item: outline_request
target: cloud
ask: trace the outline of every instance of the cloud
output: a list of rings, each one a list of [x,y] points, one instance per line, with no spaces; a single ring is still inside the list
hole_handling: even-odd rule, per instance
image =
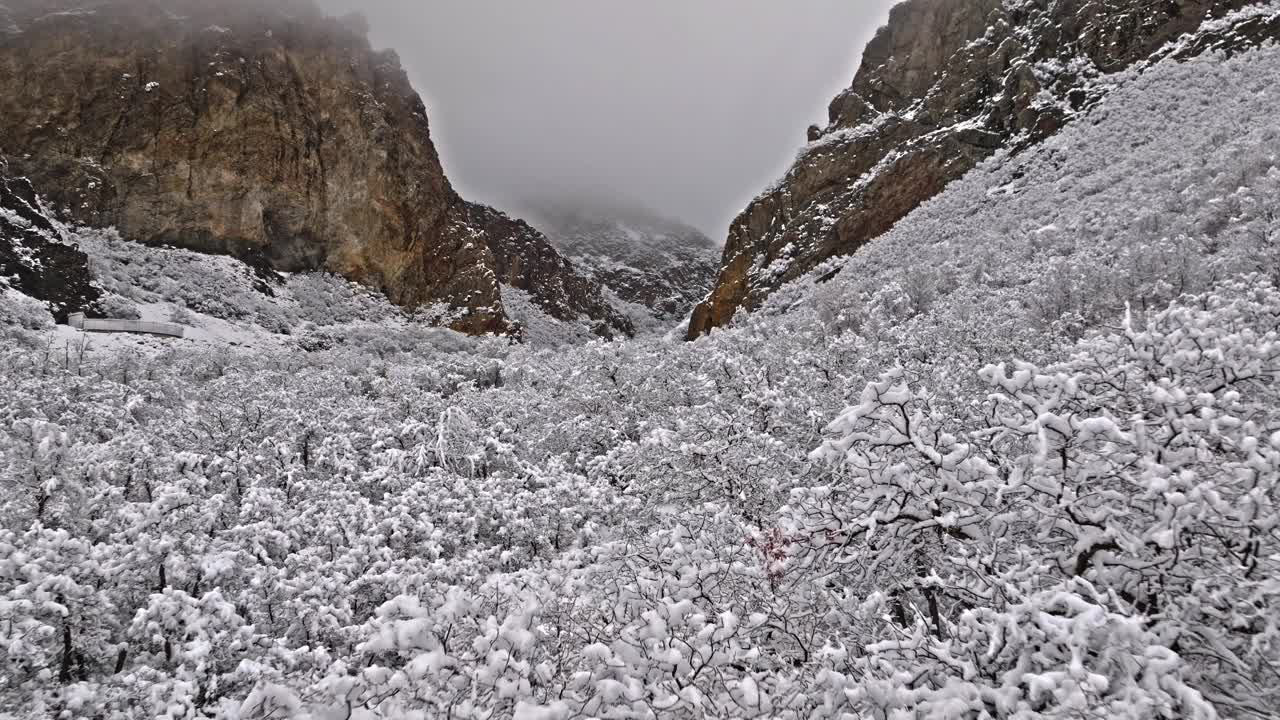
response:
[[[758,193],[786,169],[812,123],[825,124],[825,106],[833,95],[850,83],[862,47],[886,17],[891,0],[341,0],[321,0],[332,13],[360,10],[369,18],[374,45],[395,48],[427,104],[435,138],[450,177],[464,196],[519,212],[527,197],[616,195],[699,227],[722,239],[730,220]]]

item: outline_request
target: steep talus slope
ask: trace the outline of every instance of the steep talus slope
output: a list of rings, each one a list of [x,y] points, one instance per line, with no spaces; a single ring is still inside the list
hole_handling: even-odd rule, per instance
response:
[[[756,199],[731,227],[716,288],[696,310],[688,332],[691,339],[729,322],[740,308],[752,309],[782,284],[801,276],[828,258],[852,253],[1000,148],[1022,148],[1050,136],[1106,93],[1109,75],[1153,57],[1172,40],[1198,29],[1207,20],[1249,4],[1246,0],[1176,0],[1158,3],[1128,0],[1104,3],[1078,0],[908,0],[893,9],[889,22],[868,46],[852,86],[831,103],[827,128],[810,128],[810,142],[781,182]],[[1277,37],[1276,28],[1266,21],[1245,21],[1235,34],[1223,27],[1205,35],[1204,42],[1179,45],[1182,58],[1213,48]]]
[[[718,268],[718,250],[712,240],[699,230],[647,211],[611,204],[588,204],[576,207],[544,205],[533,213],[539,226],[543,228],[556,246],[624,303],[643,307],[657,320],[682,320],[711,288]]]
[[[7,165],[0,159],[0,289],[8,287],[49,304],[56,320],[64,321],[69,312],[92,311],[99,296],[98,290],[91,283],[87,257],[84,253],[65,241],[62,232],[42,205],[29,181],[24,178],[10,176]]]
[[[8,0],[3,19],[11,28],[0,39],[0,151],[71,219],[95,226],[115,226],[130,240],[235,255],[260,254],[281,271],[329,270],[382,291],[403,307],[440,303],[468,310],[456,327],[473,332],[506,331],[497,257],[525,252],[518,247],[538,243],[542,253],[554,253],[544,238],[501,234],[508,225],[491,223],[479,243],[469,221],[495,212],[464,202],[451,187],[430,137],[425,108],[393,53],[372,51],[360,20],[326,18],[307,0],[268,3],[126,0],[86,3],[75,0]],[[588,316],[605,334],[626,333],[628,324],[605,304],[595,283],[576,277],[562,280],[575,294],[534,295],[551,312]],[[533,282],[530,277],[502,273],[505,281]]]

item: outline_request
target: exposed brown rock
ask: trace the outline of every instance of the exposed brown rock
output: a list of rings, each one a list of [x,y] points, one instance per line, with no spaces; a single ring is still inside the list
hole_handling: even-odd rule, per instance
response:
[[[543,310],[556,319],[567,321],[578,320],[585,316],[593,320],[592,331],[601,337],[610,338],[620,334],[633,334],[632,324],[605,301],[601,294],[600,286],[550,245],[544,235],[523,221],[512,218],[491,208],[473,204],[466,204],[465,213],[460,219],[461,226],[485,240],[492,253],[492,264],[499,284],[529,292],[539,303]]]
[[[1019,148],[1042,140],[1103,97],[1105,76],[1154,57],[1169,41],[1196,30],[1208,19],[1252,3],[1247,0],[1116,0],[1104,3],[1087,0],[907,0],[893,9],[888,23],[868,46],[852,86],[831,103],[827,128],[809,128],[809,144],[780,183],[756,199],[732,225],[715,289],[695,311],[689,329],[690,340],[728,323],[740,309],[754,309],[778,286],[803,275],[830,258],[852,253],[1001,148]],[[1274,28],[1257,27],[1254,41],[1278,36]],[[1222,41],[1205,43],[1204,48],[1222,47]]]
[[[393,52],[373,52],[357,19],[327,19],[308,1],[191,0],[7,0],[0,42],[0,152],[65,214],[91,226],[115,226],[131,240],[226,254],[258,253],[285,271],[325,269],[379,289],[404,307],[441,302],[467,311],[456,327],[469,332],[505,331],[500,283],[515,276],[534,284],[535,298],[591,317],[606,334],[627,333],[627,324],[603,302],[599,287],[582,278],[557,277],[573,268],[548,262],[537,278],[501,270],[498,258],[528,253],[528,244],[554,254],[547,241],[512,227],[491,225],[478,235],[468,223],[484,213],[460,198],[450,186],[430,137],[426,110]],[[571,293],[542,292],[540,283],[556,280]]]

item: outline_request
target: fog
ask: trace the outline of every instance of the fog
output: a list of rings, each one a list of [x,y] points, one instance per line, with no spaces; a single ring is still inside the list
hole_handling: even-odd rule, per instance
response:
[[[808,124],[825,124],[828,100],[850,83],[861,49],[887,17],[890,0],[339,0],[321,0],[326,9],[337,14],[357,9],[368,17],[375,46],[396,48],[414,84],[426,99],[434,137],[451,180],[464,196],[521,214],[535,198],[613,197],[695,225],[721,242],[733,217],[784,171],[804,143]]]

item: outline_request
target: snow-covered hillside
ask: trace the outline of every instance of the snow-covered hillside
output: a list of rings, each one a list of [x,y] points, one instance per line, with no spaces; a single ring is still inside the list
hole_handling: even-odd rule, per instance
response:
[[[1117,323],[1128,305],[1141,314],[1162,307],[1180,295],[1207,291],[1226,278],[1254,272],[1272,282],[1280,282],[1280,247],[1275,226],[1280,178],[1280,132],[1270,53],[1254,53],[1243,59],[1158,64],[1158,71],[1132,71],[1117,78],[1113,98],[1033,151],[1014,156],[1004,151],[903,220],[893,230],[850,258],[834,260],[782,291],[763,311],[770,315],[793,314],[799,305],[816,311],[839,331],[854,330],[879,348],[914,342],[934,355],[967,349],[982,354],[1001,347],[1024,354],[1041,352],[1044,333],[1074,340],[1090,329]]]
[[[84,333],[60,324],[51,336],[56,346],[86,344],[105,351],[125,350],[149,353],[170,349],[238,347],[263,350],[328,348],[336,344],[359,344],[377,352],[415,348],[425,344],[470,347],[478,343],[446,328],[460,313],[444,305],[428,305],[409,313],[388,301],[382,294],[328,273],[279,273],[262,264],[222,255],[209,255],[171,247],[153,247],[122,240],[116,232],[57,225],[64,243],[87,255],[88,275],[101,298],[95,301],[94,315],[180,324],[185,328],[185,337],[179,340],[133,335]],[[538,347],[586,343],[595,338],[590,317],[567,322],[550,316],[528,293],[506,286],[501,293],[513,319],[520,322],[519,340]],[[30,304],[15,299],[10,327],[50,325],[47,313],[22,311],[23,321],[16,320],[20,308]],[[26,337],[26,343],[40,342],[33,337]]]
[[[9,499],[0,511],[0,717],[445,718],[1272,718],[1280,699],[1280,281],[1276,252],[1280,221],[1280,48],[1155,65],[1124,76],[1102,105],[1041,147],[991,160],[855,255],[773,295],[762,311],[693,344],[643,340],[552,350],[497,342],[230,346],[176,345],[154,355],[5,342],[0,353],[0,469]],[[290,278],[266,297],[223,292],[205,312],[237,326],[312,323],[335,307],[375,309],[323,279]],[[107,291],[137,307],[196,302],[105,237],[88,250]],[[354,308],[327,327],[344,338],[367,311]],[[0,318],[33,314],[8,294]]]
[[[67,228],[66,239],[87,255],[90,275],[102,294],[98,313],[108,317],[174,323],[185,327],[185,338],[178,340],[142,336],[84,333],[62,325],[55,330],[55,345],[87,343],[95,349],[149,352],[178,349],[216,349],[240,347],[268,352],[290,349],[312,350],[351,342],[375,353],[441,343],[464,347],[472,344],[460,335],[439,327],[452,319],[446,307],[427,307],[411,315],[387,301],[381,294],[326,273],[284,274],[227,256],[209,255],[168,247],[150,247],[122,240],[114,231]]]

